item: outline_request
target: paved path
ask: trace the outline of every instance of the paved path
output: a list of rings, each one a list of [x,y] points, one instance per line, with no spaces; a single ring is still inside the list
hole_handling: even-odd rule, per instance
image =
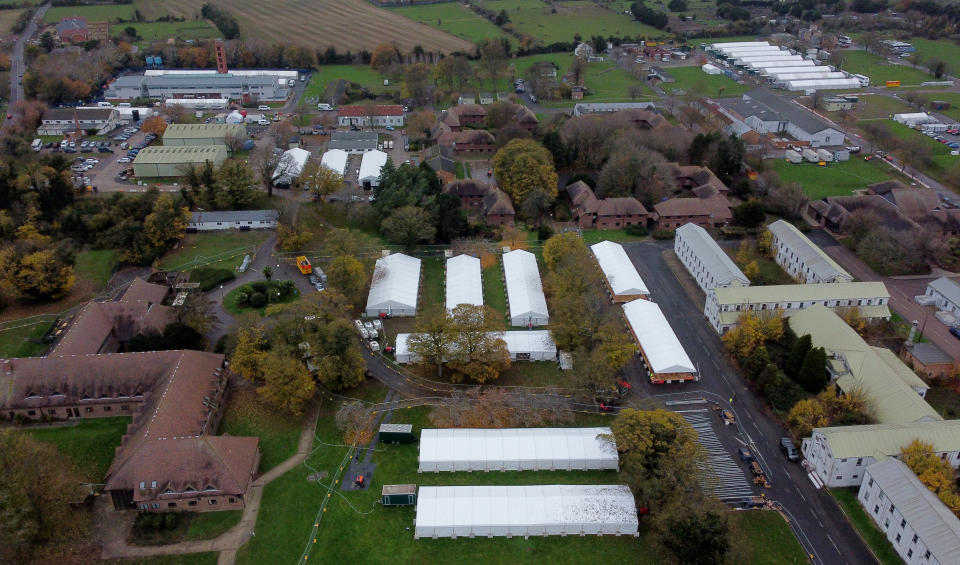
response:
[[[313,445],[320,404],[319,400],[313,403],[305,416],[296,454],[255,479],[248,490],[246,503],[240,523],[214,539],[184,542],[161,546],[136,546],[127,543],[127,532],[134,512],[118,513],[125,519],[119,520],[113,518],[119,514],[110,509],[109,497],[98,497],[95,509],[95,518],[101,525],[102,559],[137,558],[161,555],[173,555],[215,551],[221,553],[217,563],[221,565],[230,565],[234,562],[237,550],[252,537],[265,485],[302,463],[310,453]]]

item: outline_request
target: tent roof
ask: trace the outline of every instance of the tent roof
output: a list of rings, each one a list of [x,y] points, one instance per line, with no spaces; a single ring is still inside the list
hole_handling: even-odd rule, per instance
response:
[[[301,148],[293,148],[284,152],[274,173],[274,179],[281,177],[287,177],[291,178],[296,177],[301,173],[311,154],[309,151]]]
[[[503,263],[504,273],[511,317],[523,316],[529,313],[547,316],[548,311],[535,255],[524,250],[514,250],[503,255]]]
[[[499,337],[506,343],[507,351],[512,354],[521,353],[541,353],[556,354],[557,349],[548,330],[513,330],[515,331],[491,332]],[[412,334],[406,333],[397,333],[395,340],[395,356],[400,357],[412,354],[409,348],[409,339]]]
[[[358,178],[361,182],[366,179],[379,178],[382,168],[386,163],[388,157],[386,153],[378,150],[373,150],[364,153],[361,162]]]
[[[483,305],[483,293],[481,279],[481,265],[479,259],[469,255],[461,254],[446,260],[446,307],[449,311],[461,304],[468,304],[478,306]]]
[[[658,374],[685,373],[694,373],[696,369],[660,308],[657,304],[643,299],[637,299],[622,306],[628,322],[636,336],[653,373]]]
[[[421,263],[420,259],[397,253],[378,259],[374,271],[368,297],[367,308],[377,308],[391,306],[402,306],[416,309],[419,286]]]
[[[647,287],[621,245],[617,243],[608,241],[603,241],[590,246],[612,290],[615,295],[634,295],[639,294],[648,295],[649,291]]]
[[[518,428],[496,429],[423,429],[421,433],[419,462],[431,465],[439,462],[460,463],[529,460],[555,463],[556,468],[563,468],[567,460],[580,460],[603,461],[606,467],[618,468],[618,454],[615,444],[601,436],[612,438],[610,427],[591,428]]]
[[[348,155],[346,151],[339,149],[331,149],[324,153],[321,159],[321,164],[331,170],[343,176],[346,170]]]

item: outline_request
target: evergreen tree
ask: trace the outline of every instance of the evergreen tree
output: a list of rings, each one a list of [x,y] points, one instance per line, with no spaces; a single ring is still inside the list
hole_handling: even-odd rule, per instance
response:
[[[826,370],[826,353],[824,349],[818,347],[808,351],[801,366],[796,380],[804,389],[813,394],[820,392],[826,385],[829,379]]]
[[[812,346],[811,336],[807,334],[796,339],[791,349],[785,367],[785,372],[792,378],[796,379],[798,374],[805,359]]]

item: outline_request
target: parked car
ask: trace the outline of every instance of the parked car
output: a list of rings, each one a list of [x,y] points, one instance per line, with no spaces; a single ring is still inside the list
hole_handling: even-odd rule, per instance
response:
[[[269,111],[270,109],[270,107],[266,105],[259,105],[258,108],[259,111]]]
[[[800,456],[799,452],[794,445],[791,439],[786,437],[780,439],[780,448],[784,453],[788,460],[795,462],[800,460]]]
[[[949,331],[955,337],[959,339],[960,339],[960,328],[955,327],[951,327]]]
[[[393,131],[396,129],[393,126],[389,125],[384,128],[388,131]]]
[[[312,274],[310,274],[309,276],[308,274],[308,279],[311,285],[314,285],[319,282],[319,280],[316,275]]]
[[[739,447],[738,450],[738,454],[741,462],[749,462],[755,460],[750,450],[743,447]]]
[[[130,157],[122,157],[117,160],[117,163],[122,164],[130,163],[131,161]]]
[[[325,288],[321,282],[317,282],[314,286],[316,290],[316,291],[321,292],[325,290]]]

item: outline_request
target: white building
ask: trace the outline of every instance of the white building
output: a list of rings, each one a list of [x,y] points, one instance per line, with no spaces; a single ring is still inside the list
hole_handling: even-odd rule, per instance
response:
[[[494,336],[504,341],[511,361],[557,361],[557,349],[548,330],[521,330],[516,331],[493,332]],[[415,334],[398,333],[395,340],[395,358],[398,363],[410,363],[419,361],[417,354],[411,351],[409,345],[410,336]]]
[[[867,467],[863,482],[858,493],[858,500],[866,513],[887,538],[906,565],[945,565],[957,562],[960,551],[960,519],[928,488],[923,484],[906,464],[895,458],[890,458]]]
[[[736,325],[741,314],[748,311],[764,314],[775,312],[784,316],[789,316],[798,311],[817,305],[833,309],[846,308],[857,308],[864,319],[871,320],[889,320],[891,316],[889,308],[889,292],[881,281],[869,282],[827,283],[717,288],[707,292],[704,310],[704,315],[719,334],[723,334]]]
[[[940,122],[937,118],[923,112],[918,112],[916,113],[902,113],[893,115],[893,120],[908,127],[912,128],[918,125],[936,123]]]
[[[626,485],[531,485],[526,486],[423,486],[419,488],[415,521],[414,539],[438,538],[514,536],[521,537],[556,535],[627,535],[638,536],[638,518],[633,494]]]
[[[38,135],[62,135],[68,132],[84,132],[91,130],[97,135],[102,135],[118,127],[120,117],[117,108],[98,108],[55,108],[44,111],[37,131]]]
[[[383,314],[387,316],[416,316],[421,269],[421,260],[401,253],[396,253],[381,258],[377,260],[373,274],[365,314],[370,317],[375,317]]]
[[[233,229],[244,231],[252,229],[271,229],[276,227],[279,217],[277,210],[241,210],[237,211],[212,211],[192,212],[191,217],[187,224],[187,231],[207,231]]]
[[[333,149],[325,152],[321,158],[321,165],[341,176],[345,176],[348,158],[348,152],[338,149]]]
[[[590,247],[604,275],[608,289],[614,302],[627,302],[639,298],[649,298],[649,291],[621,244],[609,241],[602,241]]]
[[[749,286],[750,282],[729,256],[722,250],[705,229],[692,223],[688,223],[675,230],[674,249],[675,253],[701,289],[707,292],[716,287]]]
[[[386,153],[378,150],[373,150],[364,153],[362,158],[358,176],[358,184],[365,190],[370,190],[375,187],[379,186],[382,167],[386,164],[388,157]]]
[[[274,186],[279,187],[288,188],[296,178],[300,176],[310,156],[310,152],[304,149],[298,148],[294,148],[286,151],[282,154],[273,175],[273,182]]]
[[[960,284],[953,280],[947,277],[941,277],[929,283],[928,283],[925,294],[934,298],[934,302],[938,310],[950,312],[956,317],[960,317]]]
[[[479,259],[469,255],[462,254],[445,260],[446,270],[445,300],[447,311],[452,310],[460,304],[483,306],[483,295],[481,275],[481,264]]]
[[[638,299],[623,305],[623,310],[632,334],[638,345],[651,382],[658,383],[684,382],[698,379],[697,371],[666,318],[657,304],[643,299]]]
[[[826,283],[851,282],[854,278],[841,267],[818,246],[810,240],[793,225],[783,220],[777,220],[767,227],[773,236],[772,247],[775,252],[775,260],[791,277],[809,283]]]
[[[490,471],[619,470],[619,458],[610,427],[592,428],[518,428],[496,429],[423,429],[419,443],[418,472]]]
[[[960,420],[935,420],[904,423],[844,426],[815,428],[809,438],[804,438],[801,447],[801,451],[817,476],[828,487],[850,487],[859,486],[864,478],[866,468],[879,460],[899,455],[906,446],[916,439],[932,444],[935,453],[956,468],[960,465]]]
[[[718,102],[724,109],[739,116],[745,124],[761,134],[778,134],[785,133],[797,140],[809,142],[812,147],[843,145],[845,137],[842,132],[823,119],[802,107],[766,89],[755,89],[745,94],[738,100],[724,100]],[[765,64],[759,68],[768,69],[771,64]],[[792,67],[800,63],[788,63]]]
[[[504,254],[502,257],[508,304],[510,312],[510,325],[515,326],[546,326],[549,322],[549,315],[535,255],[524,250],[515,250]]]
[[[375,106],[342,106],[337,109],[339,126],[349,126],[353,125],[361,127],[375,127],[402,127],[404,123],[404,117],[403,106],[397,105],[377,105]]]
[[[787,90],[792,92],[811,90],[853,90],[861,88],[861,83],[859,79],[855,78],[826,78],[824,79],[796,80],[788,80],[783,83],[783,87]]]

